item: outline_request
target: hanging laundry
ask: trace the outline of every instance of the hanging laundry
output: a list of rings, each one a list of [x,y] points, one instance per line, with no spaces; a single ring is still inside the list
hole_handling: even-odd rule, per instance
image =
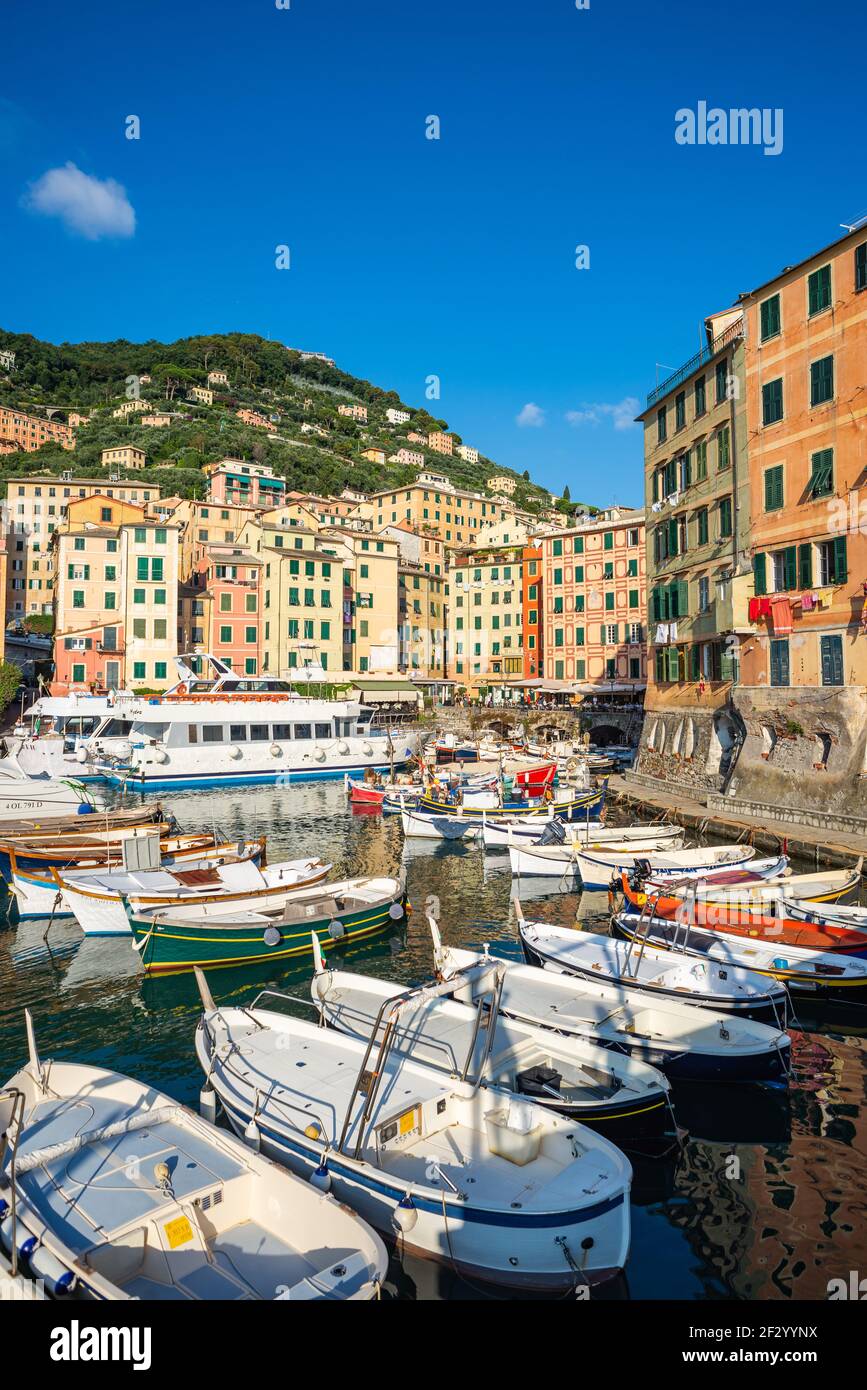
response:
[[[662,623],[657,626],[655,637],[655,644],[660,645],[666,644],[668,640],[668,623]]]
[[[771,602],[774,636],[783,636],[791,634],[793,627],[793,618],[791,601],[786,597],[775,597]]]
[[[802,612],[808,612],[813,610],[817,605],[816,595],[811,592],[802,594],[801,599]]]
[[[755,623],[758,619],[760,615],[760,611],[761,599],[757,597],[749,598],[748,609],[748,619],[750,623]]]
[[[833,590],[830,586],[819,590],[817,594],[818,602],[824,607],[828,607],[832,604],[833,598]]]

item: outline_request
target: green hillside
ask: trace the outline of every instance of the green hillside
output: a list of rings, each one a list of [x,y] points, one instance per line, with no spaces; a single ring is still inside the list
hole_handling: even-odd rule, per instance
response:
[[[450,423],[369,382],[256,335],[236,333],[185,338],[172,343],[121,341],[54,345],[26,335],[0,331],[0,348],[16,353],[15,372],[0,376],[0,403],[39,414],[56,406],[55,419],[65,420],[73,409],[92,416],[89,425],[79,428],[74,456],[52,444],[34,453],[0,454],[0,482],[21,473],[54,472],[73,467],[80,477],[101,473],[100,450],[115,444],[132,444],[146,449],[148,468],[158,468],[163,494],[203,495],[202,465],[229,455],[268,464],[295,490],[338,494],[345,486],[369,492],[411,481],[417,470],[395,463],[379,464],[362,457],[362,450],[379,445],[391,456],[403,445],[418,451],[421,446],[407,441],[408,431],[448,430],[463,442]],[[546,490],[486,457],[473,464],[423,448],[428,466],[448,476],[455,485],[482,492],[492,472],[516,478],[515,503],[535,512],[550,504]],[[176,415],[169,427],[153,428],[112,417],[112,411],[127,398],[128,379],[150,374],[140,393],[153,407]],[[230,387],[216,390],[213,406],[198,405],[185,398],[190,387],[206,385],[208,371],[225,370]],[[271,431],[245,425],[235,417],[239,408],[255,409],[273,420]],[[337,413],[340,403],[366,405],[369,423],[362,425]],[[411,421],[394,427],[385,419],[388,407],[411,411]],[[566,511],[578,504],[560,503]]]

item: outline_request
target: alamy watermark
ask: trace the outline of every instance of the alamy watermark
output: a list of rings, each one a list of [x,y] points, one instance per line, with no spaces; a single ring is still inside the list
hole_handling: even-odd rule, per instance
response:
[[[783,151],[783,108],[735,108],[728,110],[708,106],[706,101],[700,99],[695,110],[682,107],[675,112],[675,142],[681,145],[751,145],[762,146],[764,155],[777,156]]]

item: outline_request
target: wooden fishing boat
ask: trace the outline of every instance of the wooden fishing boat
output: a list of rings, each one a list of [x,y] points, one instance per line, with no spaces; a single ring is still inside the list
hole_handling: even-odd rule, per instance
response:
[[[773,904],[780,899],[803,900],[817,904],[838,902],[856,895],[860,889],[862,859],[851,869],[794,873],[789,869],[787,856],[759,860],[755,859],[740,868],[710,871],[697,877],[694,891],[698,897],[720,904],[731,902],[743,905]],[[654,892],[672,884],[670,876],[665,880],[651,872],[641,876],[643,886]]]
[[[450,1077],[394,1048],[395,1027],[384,1027],[364,1041],[281,1011],[285,996],[267,990],[245,1008],[216,1008],[198,971],[205,1012],[196,1034],[196,1053],[234,1131],[255,1137],[264,1151],[301,1175],[327,1174],[333,1192],[378,1229],[398,1235],[401,1251],[434,1259],[469,1277],[510,1287],[565,1292],[611,1277],[623,1268],[629,1250],[631,1165],[619,1149],[591,1129],[535,1105],[530,1099],[495,1095],[467,1076],[469,1059]],[[419,992],[410,990],[387,1002],[381,1023],[398,1025]]]
[[[656,825],[649,823],[620,827],[606,824],[601,818],[586,816],[568,821],[554,815],[545,820],[539,817],[500,819],[494,813],[485,820],[483,839],[487,848],[506,848],[513,844],[548,846],[588,842],[599,844],[606,842],[625,844],[634,840],[644,843],[655,841],[659,846],[684,842],[685,832],[677,825]]]
[[[242,906],[225,902],[193,903],[171,909],[127,909],[135,946],[147,973],[166,973],[202,966],[252,964],[311,953],[311,933],[315,933],[323,943],[349,945],[388,930],[404,919],[406,907],[405,886],[401,878],[354,878],[316,887],[284,892],[282,898],[264,894]]]
[[[604,786],[597,790],[555,798],[553,794],[550,800],[524,801],[491,807],[456,804],[427,795],[421,797],[418,804],[419,811],[437,815],[459,815],[480,819],[494,815],[498,819],[513,818],[547,817],[552,811],[555,815],[568,819],[580,818],[598,812],[604,804],[606,790]]]
[[[204,849],[215,840],[210,832],[189,836],[176,835],[174,822],[157,822],[130,828],[119,832],[97,833],[91,838],[83,836],[0,842],[0,876],[10,882],[12,875],[12,854],[15,854],[18,866],[27,870],[49,869],[52,865],[62,867],[82,860],[92,863],[121,863],[124,843],[130,840],[160,835],[160,844],[183,841],[191,846],[195,844]]]
[[[155,802],[149,806],[143,806],[130,809],[105,811],[97,813],[54,816],[25,817],[13,820],[4,820],[0,829],[0,835],[5,843],[20,839],[31,841],[43,836],[50,838],[82,835],[91,837],[97,828],[104,831],[117,830],[126,827],[138,827],[157,822],[167,822],[171,820],[161,803]]]
[[[828,925],[837,924],[852,930],[867,933],[867,906],[820,903],[805,899],[801,900],[783,896],[782,903],[786,916],[803,921]]]
[[[85,935],[129,934],[128,914],[156,911],[181,912],[194,908],[197,913],[237,914],[273,906],[278,911],[291,894],[317,885],[328,875],[332,865],[310,857],[258,867],[252,856],[241,858],[237,855],[197,868],[183,866],[146,872],[119,870],[104,874],[94,873],[85,882],[58,875],[57,883]]]
[[[682,848],[684,837],[682,833],[673,835],[663,831],[658,838],[651,833],[645,838],[636,837],[620,840],[615,829],[602,830],[598,838],[590,827],[586,833],[586,838],[569,843],[548,845],[527,843],[523,841],[508,846],[511,871],[514,877],[579,875],[578,855],[585,851],[615,852],[621,850],[638,854],[673,851]]]
[[[402,830],[406,838],[442,840],[452,841],[463,840],[476,840],[481,833],[482,825],[478,820],[454,814],[443,815],[427,813],[405,807],[401,811]]]
[[[584,887],[589,890],[606,890],[615,878],[618,882],[623,869],[634,869],[639,859],[647,873],[668,878],[698,877],[717,867],[727,866],[733,868],[744,864],[755,855],[755,850],[748,846],[714,846],[692,849],[643,851],[626,846],[617,849],[579,850],[575,859]]]
[[[532,1024],[508,1022],[500,1014],[495,1024],[496,1034],[485,1065],[483,1083],[489,1091],[524,1095],[541,1107],[565,1115],[619,1141],[664,1133],[674,1128],[667,1080],[649,1065],[616,1055],[581,1037],[561,1037]],[[396,1027],[395,1048],[449,1075],[458,1074],[464,1057],[470,1057],[470,1078],[486,1045],[484,1029],[479,1027],[478,1008],[447,995],[430,1000],[421,989]],[[370,1038],[385,1003],[405,993],[404,987],[385,980],[327,969],[314,941],[315,973],[310,987],[313,1000],[326,1024],[355,1037]],[[489,974],[486,964],[474,965],[450,977],[453,988],[463,999],[472,988],[473,975]]]
[[[39,1060],[30,1012],[26,1013],[30,1061],[0,1092],[0,1133],[13,1135],[0,1140],[0,1163],[9,1181],[0,1200],[0,1236],[9,1264],[45,1286],[53,1296],[98,1300],[370,1300],[378,1297],[388,1260],[382,1241],[362,1219],[327,1195],[320,1184],[304,1182],[164,1094],[119,1073],[81,1064]]]
[[[384,781],[380,783],[360,781],[347,778],[346,783],[350,804],[382,807],[385,797],[417,797],[421,791],[421,782],[396,783]]]
[[[622,936],[637,942],[645,941],[664,947],[675,947],[690,956],[698,957],[726,970],[737,967],[778,980],[793,994],[805,994],[811,997],[861,1003],[867,996],[867,960],[841,952],[824,952],[794,945],[777,944],[772,940],[747,939],[729,934],[727,930],[683,923],[675,920],[623,912],[612,917],[612,926]]]
[[[637,888],[632,877],[624,871],[621,876],[621,888],[625,902],[631,911],[722,930],[730,936],[785,946],[797,946],[820,952],[839,951],[855,955],[867,953],[867,931],[833,919],[808,921],[788,914],[786,899],[780,898],[762,903],[751,898],[739,899],[736,893],[720,902],[702,897],[694,891],[696,884],[675,882],[667,889]]]
[[[101,856],[95,860],[76,859],[59,871],[54,865],[47,869],[24,869],[18,862],[16,851],[12,851],[12,878],[10,889],[19,919],[71,917],[75,915],[63,892],[64,879],[73,887],[110,882],[118,886],[128,880],[139,882],[155,869],[126,873],[117,854],[113,860],[115,870]],[[214,842],[213,835],[200,838],[211,843],[184,845],[184,839],[196,840],[200,837],[178,837],[180,843],[167,842],[165,855],[155,846],[160,873],[165,876],[177,870],[187,871],[214,868],[248,860],[260,867],[265,861],[265,837],[232,845]],[[124,910],[120,905],[120,931],[126,935],[129,930]],[[169,878],[160,880],[166,884]]]

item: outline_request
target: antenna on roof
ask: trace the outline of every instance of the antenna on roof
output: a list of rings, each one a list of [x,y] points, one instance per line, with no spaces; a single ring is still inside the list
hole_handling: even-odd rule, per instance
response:
[[[867,222],[867,213],[865,213],[860,215],[850,223],[845,222],[838,225],[848,232],[852,232]]]

